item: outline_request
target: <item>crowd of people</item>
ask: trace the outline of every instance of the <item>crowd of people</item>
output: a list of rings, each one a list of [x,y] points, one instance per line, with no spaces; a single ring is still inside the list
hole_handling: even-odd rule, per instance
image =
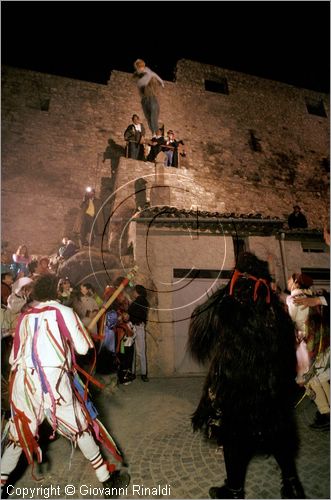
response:
[[[223,448],[228,479],[224,486],[210,488],[210,498],[244,498],[244,478],[250,458],[257,450],[273,453],[281,468],[283,481],[282,498],[304,498],[304,493],[295,468],[296,434],[293,412],[297,393],[294,387],[301,388],[316,404],[316,417],[309,427],[321,431],[328,430],[330,421],[329,380],[329,294],[318,295],[314,292],[312,279],[305,274],[295,273],[288,279],[286,300],[274,291],[268,269],[268,265],[251,254],[244,254],[239,261],[230,282],[193,313],[190,331],[190,350],[200,362],[211,356],[212,361],[201,401],[192,419],[194,429],[206,428],[209,437],[215,436]],[[3,394],[10,402],[12,416],[9,428],[9,443],[5,450],[2,480],[4,485],[23,450],[31,464],[33,451],[41,458],[36,436],[38,425],[46,417],[55,430],[75,442],[92,464],[100,481],[106,485],[123,484],[124,479],[118,469],[109,474],[92,431],[94,421],[81,397],[84,384],[78,376],[80,369],[87,370],[88,358],[83,357],[91,347],[96,351],[96,376],[106,384],[116,377],[118,384],[130,384],[136,379],[136,360],[140,361],[141,381],[148,382],[146,350],[146,328],[149,306],[146,289],[138,283],[132,290],[122,275],[106,287],[101,298],[90,283],[86,282],[75,285],[67,278],[58,279],[49,267],[49,257],[42,257],[33,264],[25,245],[21,245],[13,255],[11,264],[3,262],[1,279],[2,297],[2,378],[3,384],[11,371],[17,382]],[[68,381],[62,383],[59,371],[48,373],[51,346],[60,352],[62,368],[77,381],[73,388]],[[35,386],[46,387],[47,398],[30,393],[28,407],[22,400],[23,380],[28,380]],[[62,398],[65,391],[70,393],[70,406],[58,409],[53,402]],[[71,240],[64,236],[58,257],[63,258],[66,250],[74,251]],[[110,435],[104,434],[104,440],[116,457],[121,457]],[[110,305],[105,306],[116,290],[120,292]],[[23,435],[30,445],[25,448],[19,438]],[[101,309],[105,311],[99,320],[92,322]],[[75,411],[76,424],[66,415]],[[31,405],[35,414],[41,415],[40,420],[31,417]],[[3,402],[3,408],[9,409],[8,400]],[[72,349],[65,347],[67,337]],[[86,431],[81,440],[81,430],[85,427]],[[245,385],[245,398],[240,389]],[[31,421],[27,427],[26,417]]]
[[[118,383],[130,384],[135,378],[135,369],[136,361],[140,361],[141,376],[143,381],[149,381],[147,374],[145,331],[149,306],[145,287],[138,284],[132,289],[128,286],[121,292],[104,316],[89,332],[95,336],[98,350],[97,366],[102,374],[118,372]],[[33,298],[32,290],[34,282],[41,276],[56,276],[48,257],[43,257],[37,261],[29,257],[27,247],[22,245],[13,256],[12,264],[1,263],[1,271],[9,269],[1,274],[1,305],[3,314],[7,317],[18,314],[26,309]],[[87,329],[91,322],[110,296],[123,281],[125,277],[118,277],[113,284],[108,284],[101,298],[91,283],[86,282],[75,285],[66,277],[57,279],[57,295],[56,300],[62,305],[72,308]],[[63,245],[59,249],[58,256],[60,260],[73,255],[77,248],[72,241],[65,236],[62,241]],[[107,350],[107,356],[102,352]]]
[[[90,399],[85,397],[88,393],[87,386],[89,382],[102,386],[116,379],[118,384],[131,384],[136,377],[139,361],[142,382],[148,382],[146,355],[146,325],[149,307],[146,288],[138,284],[131,289],[125,277],[120,277],[106,287],[102,299],[90,283],[72,284],[68,277],[59,279],[49,266],[49,259],[45,257],[37,261],[37,268],[29,256],[27,247],[23,245],[13,254],[12,263],[1,262],[1,323],[2,345],[1,356],[2,416],[8,420],[1,467],[1,487],[5,486],[9,475],[14,470],[23,451],[29,464],[33,464],[34,454],[42,462],[42,453],[38,443],[38,430],[45,418],[51,426],[53,433],[58,432],[78,446],[94,468],[97,478],[103,485],[106,498],[116,497],[118,489],[128,485],[130,478],[127,472],[122,468],[123,458],[114,440],[97,418],[97,413]],[[98,441],[110,451],[117,464],[109,463],[102,457]],[[69,248],[69,255],[73,249],[68,238],[63,238],[63,245],[59,250],[59,257],[63,258]],[[97,368],[89,372],[92,350],[95,354]],[[91,323],[101,309],[103,313],[99,321]],[[120,289],[115,301],[108,301]]]

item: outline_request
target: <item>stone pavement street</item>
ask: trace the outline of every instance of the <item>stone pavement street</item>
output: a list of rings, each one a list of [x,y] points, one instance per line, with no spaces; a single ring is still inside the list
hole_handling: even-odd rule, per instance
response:
[[[201,434],[193,434],[190,425],[190,416],[198,403],[204,379],[200,377],[180,378],[155,378],[144,384],[138,377],[132,384],[113,389],[109,386],[94,398],[102,421],[118,442],[125,454],[131,476],[131,483],[127,491],[121,498],[152,498],[201,499],[208,498],[209,486],[222,484],[225,476],[225,469],[221,450],[211,443],[206,441]],[[31,468],[25,468],[19,478],[13,478],[10,484],[16,479],[15,488],[9,498],[24,498],[22,488],[42,488],[42,495],[30,489],[27,498],[104,498],[95,488],[100,487],[91,466],[84,458],[79,449],[74,450],[71,458],[71,444],[62,437],[49,443],[47,454],[49,462],[42,465],[42,471],[35,469],[38,476],[41,471],[45,479],[37,483],[31,476]],[[297,462],[299,473],[308,499],[330,499],[329,442],[329,432],[312,431],[307,425],[314,419],[315,405],[306,397],[297,409],[301,446]],[[273,457],[259,457],[253,459],[249,467],[246,480],[246,499],[280,499],[280,476],[278,467]],[[70,484],[76,488],[73,495],[65,494],[65,486]],[[143,487],[156,488],[159,484],[163,491],[149,493]],[[52,485],[53,495],[46,489]]]

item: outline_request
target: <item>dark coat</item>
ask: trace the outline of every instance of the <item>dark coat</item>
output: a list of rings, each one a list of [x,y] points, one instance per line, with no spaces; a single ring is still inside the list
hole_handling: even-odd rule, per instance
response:
[[[149,304],[146,298],[142,296],[138,296],[131,304],[129,307],[128,312],[131,321],[133,325],[138,325],[142,323],[142,322],[146,324],[147,320],[149,305]]]
[[[291,319],[284,310],[277,296],[270,290],[270,304],[267,299],[267,287],[262,284],[259,289],[257,299],[254,298],[256,281],[242,277],[237,281],[232,296],[228,286],[218,291],[204,304],[196,308],[191,319],[189,342],[191,352],[199,361],[206,361],[210,357],[212,361],[200,403],[192,419],[194,429],[205,428],[209,434],[214,434],[219,443],[227,443],[231,441],[245,442],[249,440],[259,442],[268,452],[278,438],[286,441],[288,450],[294,451],[297,445],[295,423],[293,417],[294,400],[296,392],[295,378],[296,374],[295,333]]]
[[[95,216],[97,216],[96,222],[94,228],[95,226],[95,234],[100,235],[103,233],[105,224],[104,221],[103,210],[98,214],[101,207],[101,201],[94,197],[93,201],[95,209]],[[89,202],[88,198],[80,204],[80,210],[78,214],[74,225],[73,232],[80,234],[84,216],[86,211],[88,207]]]
[[[141,138],[145,136],[145,129],[142,123],[141,126],[141,132],[137,131],[134,125],[135,124],[130,124],[125,131],[124,136],[125,141],[130,142],[134,142],[138,144],[140,143]]]
[[[141,132],[137,131],[133,123],[127,127],[127,128],[124,134],[124,138],[127,142],[127,157],[140,160],[144,160],[144,146],[140,142],[145,135],[145,129],[142,123],[141,125]]]
[[[154,145],[151,145],[151,149],[149,154],[147,158],[147,161],[153,162],[156,160],[155,159],[162,149],[162,147],[165,143],[165,139],[164,136],[162,136],[158,138],[154,137],[152,138],[152,142],[156,142],[158,144]]]
[[[289,215],[288,220],[288,224],[290,229],[299,228],[307,228],[308,226],[307,220],[304,214],[300,212],[297,213],[293,212]]]

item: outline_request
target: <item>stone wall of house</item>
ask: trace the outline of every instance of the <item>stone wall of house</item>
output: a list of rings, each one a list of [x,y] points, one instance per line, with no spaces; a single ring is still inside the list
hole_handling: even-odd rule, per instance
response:
[[[172,190],[172,205],[192,205],[192,190],[198,194],[200,209],[244,213],[254,212],[281,217],[291,212],[293,203],[299,203],[306,213],[310,227],[321,227],[328,211],[329,135],[329,118],[308,114],[306,101],[323,107],[329,117],[329,101],[326,95],[268,80],[186,60],[180,60],[177,65],[176,82],[166,82],[160,93],[160,119],[167,130],[171,127],[186,144],[187,157],[182,159],[180,172],[190,180],[188,190]],[[58,246],[62,235],[67,232],[71,236],[80,201],[87,185],[95,186],[102,200],[108,199],[113,190],[111,170],[117,171],[117,186],[154,169],[152,165],[125,159],[123,133],[135,112],[143,116],[137,90],[131,74],[113,71],[107,86],[30,71],[4,67],[2,74],[2,236],[12,250],[23,241],[33,253],[52,253]],[[228,94],[205,91],[206,79],[228,87]]]

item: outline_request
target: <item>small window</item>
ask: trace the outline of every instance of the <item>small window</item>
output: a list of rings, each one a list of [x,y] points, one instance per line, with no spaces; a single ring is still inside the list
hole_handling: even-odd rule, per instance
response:
[[[41,99],[40,102],[40,107],[41,111],[49,111],[50,99]]]
[[[309,276],[313,279],[315,285],[318,283],[329,283],[330,279],[330,270],[325,268],[301,268],[301,272]]]
[[[190,269],[178,268],[173,270],[173,277],[183,279],[181,278],[194,279],[230,279],[233,273],[233,270],[227,270],[221,269],[223,270],[199,269]]]
[[[301,242],[302,250],[303,252],[308,253],[325,253],[329,250],[327,246],[324,242],[320,241],[303,241]]]
[[[314,115],[322,117],[327,117],[327,116],[322,99],[316,99],[306,98],[306,105],[308,113]]]
[[[205,90],[216,93],[219,93],[227,95],[229,94],[228,83],[226,78],[225,77],[223,78],[219,78],[216,80],[205,80]]]
[[[252,151],[255,152],[261,152],[262,150],[262,149],[260,142],[262,140],[257,137],[256,136],[254,130],[249,130],[249,145]]]

